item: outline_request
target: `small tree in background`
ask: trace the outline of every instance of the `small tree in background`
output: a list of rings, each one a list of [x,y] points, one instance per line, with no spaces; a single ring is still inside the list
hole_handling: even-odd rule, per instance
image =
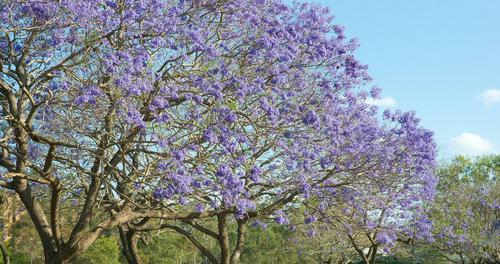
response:
[[[478,157],[474,159],[458,156],[452,161],[441,167],[438,172],[439,182],[435,203],[431,207],[432,217],[435,227],[435,236],[436,240],[434,244],[441,252],[443,257],[453,263],[500,263],[500,185],[497,180],[500,173],[500,156],[496,155]]]

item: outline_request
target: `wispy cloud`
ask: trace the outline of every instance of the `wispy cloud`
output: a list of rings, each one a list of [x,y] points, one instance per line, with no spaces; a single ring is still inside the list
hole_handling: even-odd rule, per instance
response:
[[[489,154],[494,152],[494,147],[493,143],[489,140],[484,138],[479,135],[471,133],[463,133],[456,137],[452,137],[450,140],[450,145],[452,150],[457,154],[472,155],[476,155]]]
[[[370,97],[366,99],[366,103],[370,105],[374,105],[376,106],[389,108],[394,107],[398,104],[397,103],[395,99],[391,97],[386,97],[375,99],[374,99]]]
[[[500,90],[496,89],[489,89],[479,94],[477,97],[484,102],[485,105],[488,106],[496,103],[500,103]]]

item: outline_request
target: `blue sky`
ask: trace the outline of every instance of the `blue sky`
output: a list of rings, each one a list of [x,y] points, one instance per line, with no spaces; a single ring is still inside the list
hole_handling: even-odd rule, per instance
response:
[[[369,66],[369,72],[374,79],[373,84],[382,87],[385,100],[379,103],[406,110],[414,110],[421,119],[424,126],[434,131],[441,158],[448,158],[457,153],[472,155],[500,152],[500,0],[425,0],[411,1],[387,0],[307,0],[330,8],[335,17],[335,23],[345,26],[348,37],[357,37],[361,46],[357,53],[358,59]]]

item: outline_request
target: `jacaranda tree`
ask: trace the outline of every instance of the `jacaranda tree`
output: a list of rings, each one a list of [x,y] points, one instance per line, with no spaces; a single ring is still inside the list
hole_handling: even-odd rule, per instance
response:
[[[352,195],[341,190],[378,188],[379,194],[397,198],[400,189],[423,185],[413,192],[432,197],[434,182],[433,171],[435,151],[431,133],[421,127],[412,113],[385,113],[388,121],[380,123],[376,108],[364,103],[368,96],[378,98],[381,90],[374,88],[369,93],[356,89],[370,80],[366,68],[352,56],[357,42],[345,38],[342,27],[334,24],[327,10],[318,6],[303,4],[288,5],[278,0],[203,0],[199,1],[169,0],[97,0],[19,1],[7,0],[0,3],[0,90],[2,139],[1,174],[0,186],[17,193],[35,226],[43,246],[46,263],[66,263],[85,251],[103,232],[119,228],[123,236],[132,227],[142,226],[155,219],[178,220],[214,237],[220,245],[220,253],[210,253],[193,238],[193,242],[215,263],[237,263],[243,246],[246,226],[253,219],[287,223],[287,210],[313,197]],[[62,202],[71,201],[78,215],[67,233],[61,229]],[[198,223],[197,218],[216,218],[217,230],[210,230]],[[230,245],[227,226],[236,222],[238,233],[235,245]],[[416,196],[411,196],[402,202],[412,204]]]
[[[431,207],[431,218],[435,224],[435,236],[436,240],[432,245],[439,250],[443,258],[453,263],[500,263],[500,186],[498,179],[500,172],[500,155],[490,155],[473,159],[459,155],[452,161],[444,165],[438,170],[439,182],[435,202]]]

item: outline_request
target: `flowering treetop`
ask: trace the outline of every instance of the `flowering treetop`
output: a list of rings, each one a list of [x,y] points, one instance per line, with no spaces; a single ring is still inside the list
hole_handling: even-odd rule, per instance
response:
[[[22,180],[49,193],[53,201],[51,210],[57,210],[57,201],[62,197],[83,197],[83,210],[67,244],[73,247],[101,198],[111,210],[133,212],[124,221],[134,217],[165,217],[165,210],[196,212],[233,212],[238,219],[273,215],[283,223],[285,205],[318,196],[347,197],[354,203],[362,203],[360,194],[388,197],[403,204],[432,197],[435,183],[433,173],[435,150],[431,132],[420,127],[414,113],[384,112],[385,121],[379,122],[376,108],[365,103],[367,97],[379,98],[380,90],[374,87],[369,93],[356,89],[370,80],[365,67],[353,57],[356,41],[345,39],[342,26],[334,25],[327,9],[307,4],[288,5],[278,0],[232,1],[109,0],[79,1],[6,1],[0,3],[0,86],[2,113],[0,125],[5,131],[2,141],[2,173],[13,177],[0,181],[1,186],[17,190]],[[336,192],[339,187],[353,187],[357,192]],[[56,222],[51,229],[42,232],[57,233]],[[46,239],[62,239],[56,233]]]

